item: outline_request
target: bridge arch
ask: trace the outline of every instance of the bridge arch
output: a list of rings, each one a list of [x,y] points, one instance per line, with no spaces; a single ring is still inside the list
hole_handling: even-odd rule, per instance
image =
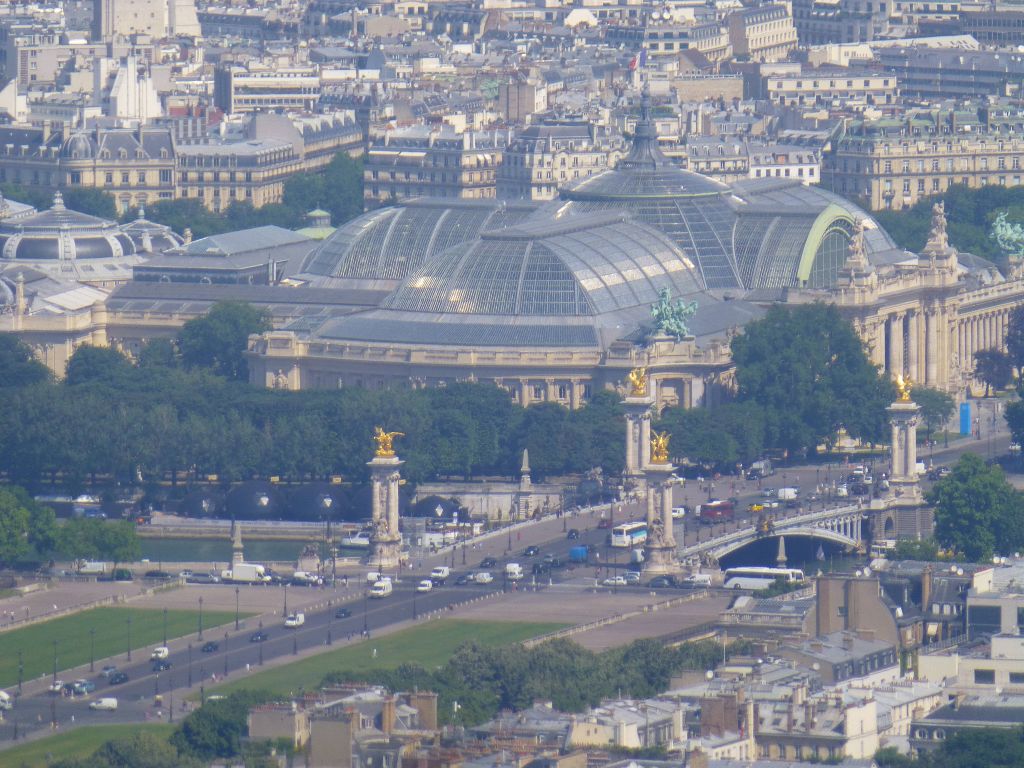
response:
[[[802,537],[822,540],[848,548],[853,549],[857,548],[860,542],[840,533],[821,527],[809,526],[796,526],[765,536],[753,536],[728,542],[712,550],[711,555],[719,561],[723,558],[757,542],[768,540],[776,540],[781,537],[791,538]]]

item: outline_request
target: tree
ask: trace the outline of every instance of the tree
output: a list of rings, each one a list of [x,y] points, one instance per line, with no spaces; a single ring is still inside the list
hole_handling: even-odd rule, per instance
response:
[[[30,386],[45,383],[52,380],[52,375],[47,367],[36,359],[31,349],[14,335],[3,333],[0,337],[0,388]]]
[[[913,392],[913,399],[921,408],[921,416],[926,428],[926,436],[930,441],[933,430],[945,426],[955,411],[955,401],[945,393],[935,389],[924,387],[914,387]]]
[[[139,353],[138,362],[139,368],[144,369],[176,368],[179,364],[178,353],[173,340],[166,338],[156,338],[150,340],[144,345]]]
[[[187,716],[178,729],[171,737],[170,742],[180,754],[206,761],[238,755],[241,742],[247,731],[247,719],[249,708],[271,699],[270,695],[264,692],[244,690],[230,694],[227,698],[208,702]]]
[[[1011,363],[1018,372],[1018,388],[1024,381],[1024,305],[1019,305],[1010,312],[1006,332],[1006,341],[1007,353]]]
[[[122,353],[113,348],[82,345],[76,349],[68,361],[66,373],[66,383],[70,385],[91,384],[95,383],[108,384],[120,382],[130,376],[132,371],[132,364]]]
[[[28,535],[30,522],[29,513],[16,496],[6,489],[0,489],[0,563],[9,566],[26,555],[29,551]]]
[[[225,378],[243,381],[248,381],[248,367],[244,355],[250,335],[260,333],[270,329],[269,315],[243,302],[222,302],[213,306],[206,315],[187,321],[182,328],[177,342],[184,364],[191,368],[206,368]]]
[[[100,189],[84,187],[68,187],[63,192],[64,205],[69,209],[108,220],[117,220],[118,212],[114,197],[110,194]]]
[[[987,349],[976,352],[974,356],[975,362],[975,371],[977,375],[986,385],[986,397],[988,397],[992,388],[998,391],[1003,389],[1012,381],[1013,367],[1009,355],[997,349]]]
[[[901,539],[897,541],[893,555],[895,559],[902,560],[934,561],[938,560],[939,545],[933,538],[919,540],[909,539]]]
[[[100,541],[100,556],[113,562],[115,568],[118,563],[132,562],[138,560],[141,555],[141,549],[136,530],[133,522],[121,520],[107,523],[103,526]]]
[[[939,750],[931,756],[929,768],[1018,768],[1024,764],[1024,730],[1020,729],[994,728],[968,728],[956,731],[943,742]]]
[[[977,454],[966,453],[959,460],[949,475],[936,483],[927,496],[928,503],[934,505],[935,537],[942,546],[952,549],[970,560],[979,561],[989,559],[998,547],[1000,551],[1012,551],[1024,544],[1024,501],[1019,493],[1007,482],[1001,469],[996,466],[987,466]]]
[[[756,403],[763,411],[766,421],[766,442],[771,446],[792,451],[813,450],[820,442],[832,440],[840,427],[845,427],[850,435],[872,441],[880,440],[885,433],[885,408],[892,398],[892,385],[881,378],[867,356],[863,344],[848,321],[844,320],[834,306],[818,303],[793,307],[773,306],[763,318],[747,325],[743,334],[731,341],[740,401]]]

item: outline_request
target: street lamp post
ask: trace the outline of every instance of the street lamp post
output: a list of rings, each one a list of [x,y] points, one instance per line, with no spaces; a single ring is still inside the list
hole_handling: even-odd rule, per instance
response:
[[[201,640],[203,639],[203,598],[201,595],[198,599],[199,610],[198,619],[198,639]]]
[[[131,631],[132,619],[130,615],[127,619],[127,660],[130,662],[132,658],[132,652]]]
[[[287,616],[288,614],[287,593],[288,595],[288,584],[286,583],[282,586],[284,586],[284,594],[283,609],[282,616]]]
[[[163,607],[163,645],[166,646],[167,644],[167,625],[168,611],[167,607]]]
[[[261,633],[261,640],[257,643],[259,654],[259,663],[261,667],[263,664],[263,651],[262,628],[262,621],[260,621],[259,626]]]
[[[19,697],[22,692],[24,667],[23,662],[23,652],[19,648],[18,653],[18,691]]]
[[[364,589],[364,618],[363,633],[364,637],[368,635],[368,592]]]
[[[332,605],[332,601],[328,599],[328,619],[327,640],[327,644],[329,647],[332,643],[332,624],[334,615]]]
[[[52,642],[53,642],[53,667],[52,682],[55,684],[57,680],[57,646],[58,642],[55,638]]]
[[[191,688],[192,684],[192,644],[193,643],[189,642],[187,647],[188,657],[188,687]]]
[[[415,589],[413,592],[412,608],[413,606],[413,619],[414,621],[418,619],[417,604],[416,600],[417,598],[417,593]]]
[[[94,650],[95,630],[94,628],[90,628],[89,632],[90,634],[90,672],[94,672],[94,658],[95,654]]]
[[[235,618],[235,630],[238,631],[239,629],[239,604],[240,588],[236,585],[235,590],[236,605]]]

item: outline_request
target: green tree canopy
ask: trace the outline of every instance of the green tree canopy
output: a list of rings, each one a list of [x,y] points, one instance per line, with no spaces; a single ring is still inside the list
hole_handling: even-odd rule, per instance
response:
[[[132,364],[122,353],[113,348],[83,345],[78,347],[68,360],[66,374],[66,384],[73,386],[83,384],[106,383],[115,383],[131,376]]]
[[[270,329],[269,317],[263,312],[247,304],[236,302],[222,302],[213,306],[205,316],[192,319],[184,324],[178,338],[178,345],[184,365],[193,368],[205,368],[228,379],[243,381],[248,381],[248,367],[244,355],[250,336]]]
[[[747,325],[743,334],[733,339],[732,344],[740,401],[758,404],[765,416],[767,445],[792,451],[813,450],[818,444],[832,440],[840,427],[844,427],[851,436],[878,442],[885,433],[885,408],[892,399],[892,385],[881,378],[867,356],[863,344],[850,324],[844,320],[834,306],[817,303],[790,307],[774,305],[763,318]]]
[[[35,358],[30,348],[14,335],[4,333],[0,335],[0,388],[29,386],[47,382],[52,379],[52,375],[47,367]]]
[[[990,394],[991,389],[998,391],[1007,387],[1012,379],[1013,367],[1009,356],[1000,350],[994,349],[978,350],[974,355],[976,373],[986,385],[986,397]]]
[[[926,428],[927,436],[930,440],[933,430],[945,427],[955,410],[955,402],[950,396],[943,392],[935,389],[924,387],[915,387],[912,394],[914,402],[921,406],[921,416]]]
[[[6,566],[11,565],[29,553],[29,534],[30,518],[29,511],[16,496],[6,489],[0,489],[0,563]]]
[[[155,338],[148,341],[139,352],[138,363],[140,368],[145,369],[176,368],[179,364],[178,353],[173,340],[168,338]]]
[[[958,461],[950,475],[938,481],[928,493],[927,501],[935,507],[935,537],[943,547],[950,548],[971,560],[980,561],[989,559],[996,551],[1003,552],[1019,549],[1024,541],[1024,501],[1019,493],[1010,485],[999,467],[986,465],[980,456],[967,452]]]

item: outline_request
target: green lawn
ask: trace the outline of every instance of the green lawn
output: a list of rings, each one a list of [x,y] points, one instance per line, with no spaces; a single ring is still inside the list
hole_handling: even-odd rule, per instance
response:
[[[58,671],[90,662],[90,629],[95,630],[95,659],[127,653],[128,618],[131,617],[131,643],[134,650],[158,644],[163,640],[163,611],[117,607],[99,607],[71,615],[50,620],[0,634],[0,687],[9,687],[18,681],[18,652],[22,651],[24,664],[24,681],[52,672],[55,640]],[[198,632],[198,611],[170,609],[167,613],[167,638],[174,638]],[[207,628],[234,622],[234,612],[203,611],[203,626]]]
[[[172,733],[174,726],[167,724],[121,725],[97,726],[85,727],[26,743],[0,752],[0,764],[8,768],[43,768],[57,761],[72,758],[87,757],[108,740],[129,736],[139,731],[143,731],[166,738]]]
[[[482,646],[497,646],[511,644],[563,628],[564,624],[544,623],[451,620],[447,619],[408,628],[402,631],[310,657],[216,686],[216,692],[222,694],[240,689],[267,690],[284,695],[302,688],[315,689],[327,672],[350,669],[391,668],[410,661],[428,668],[441,666],[448,660],[458,645],[467,640],[474,640]]]

